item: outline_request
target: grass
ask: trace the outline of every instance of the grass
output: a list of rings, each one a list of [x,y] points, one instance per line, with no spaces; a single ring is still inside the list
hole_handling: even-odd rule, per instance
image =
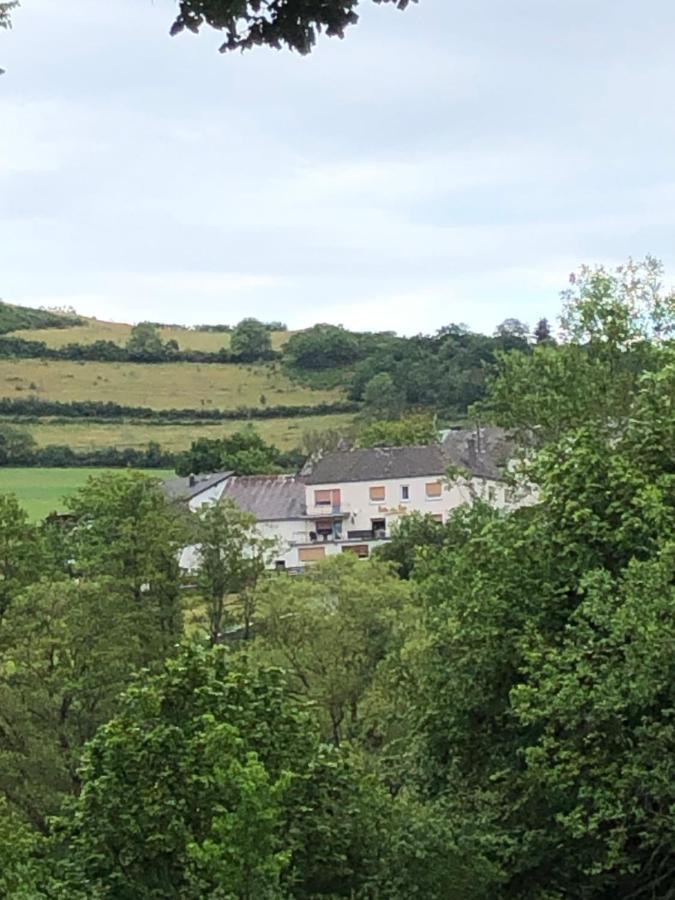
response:
[[[16,398],[34,395],[41,399],[61,401],[83,400],[112,401],[127,405],[151,407],[155,409],[180,408],[203,408],[224,409],[281,405],[315,405],[323,401],[335,401],[344,396],[342,390],[316,390],[293,382],[282,373],[278,364],[256,365],[173,363],[160,364],[83,362],[30,359],[2,359],[0,363],[0,396]]]
[[[60,347],[70,343],[88,344],[98,340],[107,340],[123,346],[131,334],[131,325],[126,324],[87,319],[85,324],[64,329],[26,329],[14,331],[12,335],[30,340],[42,341],[52,347]],[[209,352],[215,352],[224,347],[230,347],[230,334],[226,332],[199,332],[187,328],[161,327],[160,333],[163,340],[176,340],[181,350],[197,350]],[[272,332],[272,344],[275,349],[279,349],[289,337],[289,332]]]
[[[205,423],[156,425],[140,422],[128,422],[99,424],[79,421],[68,422],[44,420],[38,423],[11,423],[16,427],[29,432],[40,446],[51,444],[67,445],[77,451],[106,447],[130,448],[142,448],[152,441],[159,443],[163,448],[172,451],[180,451],[188,449],[192,441],[201,437],[218,438],[237,431],[250,424],[250,420],[233,420],[215,424]],[[344,428],[351,424],[353,416],[346,414],[263,420],[253,422],[256,430],[264,440],[284,450],[299,446],[304,431]]]
[[[119,469],[88,468],[0,468],[0,493],[14,493],[32,521],[40,520],[52,512],[67,512],[67,502],[63,498],[71,495],[87,482],[89,477],[107,472],[119,472]],[[146,470],[147,474],[159,478],[171,477],[173,473],[165,470]]]

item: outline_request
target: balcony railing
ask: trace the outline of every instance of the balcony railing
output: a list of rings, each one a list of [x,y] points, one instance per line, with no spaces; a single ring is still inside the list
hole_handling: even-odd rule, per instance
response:
[[[346,517],[350,512],[345,503],[335,504],[318,504],[310,503],[307,508],[307,516],[310,518],[319,518]]]

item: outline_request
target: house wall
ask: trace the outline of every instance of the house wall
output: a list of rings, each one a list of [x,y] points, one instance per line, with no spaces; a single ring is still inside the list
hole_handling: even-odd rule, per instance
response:
[[[441,516],[444,522],[452,510],[478,497],[500,508],[507,508],[513,504],[507,489],[503,483],[484,479],[459,480],[450,482],[443,476],[427,476],[413,478],[372,480],[367,482],[329,483],[306,486],[306,507],[314,513],[319,509],[315,504],[315,492],[339,489],[341,493],[340,509],[344,514],[342,535],[346,538],[349,531],[366,531],[371,529],[373,520],[385,519],[387,536],[392,526],[402,517],[412,512]],[[370,489],[374,487],[384,487],[385,501],[370,500]],[[437,498],[427,496],[426,484],[440,484],[440,494]],[[408,487],[408,499],[404,499],[403,487]],[[330,515],[332,511],[328,508],[325,515]],[[319,515],[309,520],[314,522]]]

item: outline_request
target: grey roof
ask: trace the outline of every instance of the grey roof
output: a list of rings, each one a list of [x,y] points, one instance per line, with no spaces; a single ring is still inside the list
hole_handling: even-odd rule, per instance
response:
[[[217,485],[221,482],[230,477],[231,472],[223,472],[219,473],[204,474],[193,476],[172,478],[163,482],[162,487],[168,498],[172,500],[189,501],[203,492]]]
[[[506,465],[516,452],[515,444],[504,429],[496,427],[480,427],[468,430],[449,430],[444,434],[442,445],[449,463],[468,470],[472,475],[494,479],[501,478]]]
[[[449,463],[440,444],[432,445],[388,448],[356,449],[331,453],[318,460],[306,480],[308,484],[326,484],[330,483],[380,480],[443,475]]]
[[[303,518],[306,512],[305,501],[305,488],[304,481],[294,476],[283,475],[232,476],[226,483],[220,499],[230,498],[243,510],[254,515],[258,521],[268,521]]]
[[[330,484],[344,482],[369,481],[443,475],[451,464],[466,470],[472,475],[494,479],[500,479],[504,467],[513,454],[514,446],[503,429],[482,427],[478,429],[445,431],[442,443],[430,445],[389,448],[355,449],[330,453],[315,462],[306,479],[307,484]]]

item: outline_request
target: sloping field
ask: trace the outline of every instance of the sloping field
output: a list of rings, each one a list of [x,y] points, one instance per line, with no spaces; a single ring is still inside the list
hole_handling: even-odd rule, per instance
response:
[[[68,422],[43,420],[39,423],[29,423],[17,425],[23,431],[29,432],[40,446],[52,444],[67,445],[78,452],[107,447],[143,449],[151,441],[158,443],[166,450],[176,452],[188,449],[192,441],[202,438],[222,438],[251,424],[251,420],[233,420],[215,424],[205,423],[156,425],[142,422],[101,424],[78,421]],[[298,447],[305,431],[347,428],[354,418],[350,414],[262,420],[252,422],[256,431],[266,441],[284,450]]]
[[[314,405],[343,399],[343,392],[336,390],[316,390],[291,382],[280,370],[277,364],[259,365],[168,363],[160,364],[83,362],[24,359],[13,360],[3,359],[0,363],[0,396],[14,398],[35,396],[40,399],[66,402],[76,400],[111,401],[126,405],[150,407],[154,409],[184,408],[193,409],[231,409],[243,406],[249,407]]]
[[[67,510],[67,504],[63,498],[72,494],[87,481],[89,477],[106,472],[120,472],[120,469],[76,468],[0,468],[0,493],[14,493],[32,520],[38,520],[53,512],[62,512]],[[162,479],[171,477],[174,473],[163,470],[145,470],[147,475]]]
[[[70,343],[90,344],[98,340],[107,340],[123,346],[131,334],[131,325],[88,319],[84,325],[61,329],[52,328],[42,329],[25,329],[12,332],[13,336],[20,337],[29,340],[42,341],[50,347],[61,347]],[[181,350],[196,350],[208,352],[215,352],[230,345],[230,334],[226,332],[204,332],[183,328],[161,327],[160,333],[163,340],[176,340]],[[290,332],[272,332],[271,338],[274,349],[278,349],[289,337]]]

